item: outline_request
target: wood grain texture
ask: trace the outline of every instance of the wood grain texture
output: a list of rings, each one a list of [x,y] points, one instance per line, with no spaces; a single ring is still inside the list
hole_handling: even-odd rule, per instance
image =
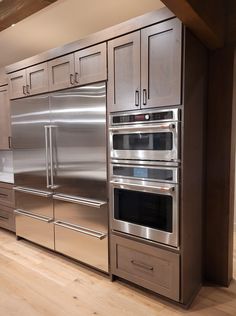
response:
[[[15,316],[23,315],[38,316],[63,316],[67,315],[74,316],[82,315],[87,316],[97,315],[102,316],[187,316],[235,316],[236,310],[236,281],[233,281],[228,289],[218,287],[203,287],[189,311],[182,309],[162,300],[158,297],[120,281],[112,282],[106,277],[91,270],[87,269],[72,261],[25,241],[15,241],[15,235],[0,229],[0,315]]]
[[[12,0],[10,1],[4,1],[0,2],[0,31],[1,31],[18,22],[49,5],[58,0],[36,0],[38,1],[30,0]]]
[[[179,1],[167,0],[162,0],[163,3],[193,32],[208,48],[213,49],[224,46],[225,23],[226,19],[227,6],[224,0],[209,0],[205,1],[193,0],[183,0]]]
[[[234,0],[229,0],[228,16],[227,21],[227,41],[232,43],[236,41],[236,1]]]
[[[205,231],[204,239],[205,241],[205,251],[204,255],[205,261],[205,279],[214,282],[218,284],[228,286],[232,276],[232,260],[233,213],[234,209],[232,196],[234,189],[234,176],[232,168],[234,153],[232,153],[234,146],[235,136],[232,132],[232,118],[235,113],[232,106],[233,90],[234,49],[235,48],[230,46],[215,51],[210,54],[209,73],[208,107],[207,120],[207,158],[206,167],[207,171],[206,176],[207,181],[206,198]]]

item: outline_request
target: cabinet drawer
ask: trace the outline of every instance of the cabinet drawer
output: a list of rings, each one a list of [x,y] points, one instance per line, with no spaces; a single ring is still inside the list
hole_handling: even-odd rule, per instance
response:
[[[102,233],[93,231],[85,228],[59,221],[55,221],[55,250],[70,257],[85,263],[98,269],[103,271],[108,272],[108,238],[107,234]]]
[[[0,187],[0,205],[4,205],[10,207],[14,207],[14,193],[13,189],[3,188],[5,187]]]
[[[15,231],[15,218],[13,209],[0,205],[0,227],[13,231]]]
[[[137,284],[179,302],[179,286],[180,288],[179,274],[180,256],[174,253],[124,238],[118,236],[112,235],[111,240],[111,273],[121,277]]]

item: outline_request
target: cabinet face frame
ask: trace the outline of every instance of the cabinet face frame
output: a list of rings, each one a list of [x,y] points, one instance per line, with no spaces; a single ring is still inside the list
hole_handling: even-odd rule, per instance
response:
[[[62,89],[69,88],[73,86],[74,86],[74,55],[73,53],[71,54],[54,59],[48,62],[49,83],[49,91],[59,90]],[[68,69],[67,67],[68,73],[61,71],[63,72],[59,75],[62,77],[60,81],[56,82],[55,82],[54,78],[54,74],[56,67],[60,67],[64,64],[68,64]]]
[[[129,110],[140,109],[140,31],[136,31],[127,35],[122,36],[116,39],[112,40],[108,42],[108,90],[107,94],[109,111],[112,112]],[[118,65],[116,65],[116,60],[115,51],[119,49],[124,49],[131,45],[132,45],[132,55],[131,57],[133,70],[132,79],[132,83],[124,81],[127,79],[123,76],[117,80],[116,75],[116,70],[118,69]],[[116,82],[122,80],[123,84],[126,90],[130,88],[133,94],[132,100],[128,102],[125,101],[126,97],[125,93],[123,94],[121,88],[120,95],[117,95],[116,90]],[[127,59],[127,64],[125,69],[129,69],[130,65]],[[125,63],[125,59],[123,57],[122,61],[123,65]],[[128,58],[129,52],[124,53]],[[117,102],[117,98],[120,98],[121,100]]]
[[[107,78],[107,73],[106,50],[106,43],[103,43],[84,49],[75,52],[75,85],[82,85],[106,80]],[[90,73],[89,68],[87,73],[82,71],[83,60],[87,59],[85,58],[90,58],[90,62],[92,63],[93,69],[97,69],[97,73]]]
[[[27,81],[26,90],[31,95],[47,92],[48,92],[49,87],[48,86],[48,66],[47,62],[40,64],[30,67],[26,69],[26,77]],[[34,86],[31,79],[32,74],[35,74],[38,73],[41,79],[42,84],[41,86],[37,86],[37,84]]]
[[[153,26],[147,27],[141,30],[141,81],[142,95],[141,108],[147,108],[164,106],[181,105],[182,62],[182,23],[177,19],[173,19]],[[162,37],[162,47],[165,42],[166,46],[165,49],[166,53],[165,58],[171,57],[171,65],[169,65],[169,81],[165,79],[166,68],[163,62],[163,55],[160,55],[158,61],[158,46],[155,50],[156,54],[152,54],[151,49],[151,41],[154,36],[158,36]],[[161,95],[163,91],[160,87],[160,95],[157,94],[158,86],[153,87],[154,93],[152,93],[151,88],[152,82],[157,80],[156,76],[160,78],[159,82],[163,87],[163,85],[168,88],[170,93],[165,95]],[[156,63],[156,67],[159,68],[159,75],[157,71],[154,78],[151,74],[151,69],[152,61],[151,58],[155,59],[153,62]]]
[[[0,150],[6,150],[10,149],[11,144],[10,143],[11,132],[10,119],[10,106],[8,90],[8,86],[6,85],[4,86],[0,86]]]

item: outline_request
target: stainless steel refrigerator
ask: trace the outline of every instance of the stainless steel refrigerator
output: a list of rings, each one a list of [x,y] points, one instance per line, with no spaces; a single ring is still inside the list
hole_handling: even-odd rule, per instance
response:
[[[11,102],[12,133],[16,202],[16,234],[19,236],[79,260],[104,271],[108,271],[108,203],[106,151],[106,86],[104,82],[76,88],[53,93],[15,100]]]

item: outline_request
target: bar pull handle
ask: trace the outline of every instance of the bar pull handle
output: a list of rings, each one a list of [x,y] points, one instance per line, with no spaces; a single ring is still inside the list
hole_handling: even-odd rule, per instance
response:
[[[74,75],[72,74],[70,74],[70,84],[73,85],[74,85]]]
[[[30,86],[28,85],[26,85],[26,93],[29,94],[30,94]]]
[[[50,159],[50,174],[51,184],[51,188],[55,187],[54,186],[54,174],[53,157],[53,152],[52,135],[52,126],[49,126],[49,143]]]
[[[149,124],[136,126],[118,126],[109,128],[110,131],[119,132],[117,133],[124,131],[134,131],[139,133],[140,131],[147,130],[155,129],[156,131],[165,129],[168,130],[173,130],[176,128],[176,124],[171,124],[167,123],[165,124],[159,124],[153,125]]]
[[[13,187],[14,191],[16,191],[30,194],[43,197],[48,197],[52,196],[52,193],[50,192],[39,191],[30,189],[28,189],[20,187]]]
[[[136,266],[147,270],[153,271],[154,269],[152,266],[139,262],[135,260],[131,260],[131,263]]]
[[[48,223],[49,223],[53,222],[53,218],[48,218],[40,216],[35,215],[22,210],[16,209],[18,210],[14,210],[15,215],[16,214],[25,216],[38,220]]]
[[[12,137],[10,136],[8,136],[8,144],[10,150],[12,147]]]
[[[100,240],[104,239],[107,235],[96,231],[79,226],[63,222],[59,221],[55,221],[54,224],[54,225],[69,229],[83,234],[88,235],[92,237],[94,237]]]
[[[46,175],[46,184],[47,188],[50,188],[51,187],[49,179],[49,169],[48,152],[48,128],[49,128],[48,126],[44,126],[45,130],[45,159]]]
[[[26,91],[26,86],[23,85],[22,89],[23,87],[23,94],[26,95],[27,94]]]
[[[147,103],[147,89],[143,89],[143,105],[146,105]]]
[[[149,185],[143,185],[131,183],[126,183],[122,181],[117,180],[113,180],[109,182],[114,185],[118,185],[122,188],[127,188],[127,189],[131,188],[136,189],[153,189],[157,191],[164,192],[170,192],[170,193],[175,191],[175,187],[174,186],[168,187],[161,187]]]
[[[79,73],[77,72],[75,72],[75,83],[78,84],[79,84]]]
[[[77,197],[63,195],[61,194],[56,194],[58,195],[53,195],[53,199],[68,202],[79,204],[96,208],[100,208],[104,205],[108,203],[104,201],[93,200],[89,199],[85,199],[80,197],[77,198]]]
[[[136,90],[135,93],[135,106],[137,106],[138,108],[139,104],[139,90]]]

